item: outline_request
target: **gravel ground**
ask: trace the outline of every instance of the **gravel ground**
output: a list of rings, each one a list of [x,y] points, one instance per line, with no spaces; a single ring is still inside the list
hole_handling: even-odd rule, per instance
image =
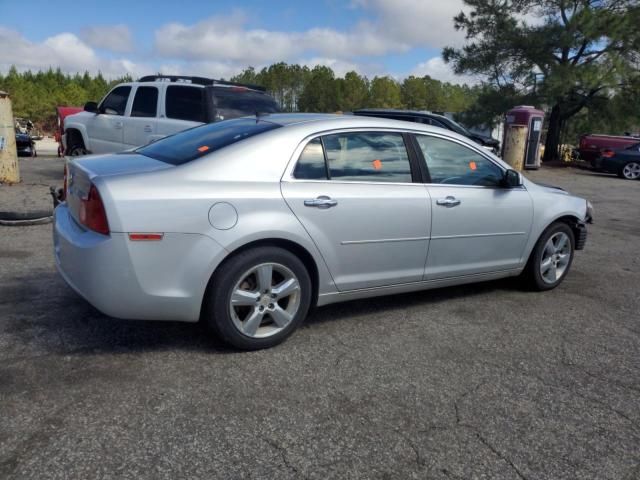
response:
[[[531,178],[564,187],[593,201],[596,213],[586,250],[578,253],[569,277],[555,291],[537,294],[522,291],[510,280],[353,302],[318,309],[304,327],[279,348],[246,354],[228,350],[207,336],[197,324],[118,321],[101,316],[69,289],[54,271],[49,225],[19,228],[0,227],[0,478],[69,479],[286,478],[581,479],[640,479],[640,357],[639,294],[640,183],[573,169],[547,169],[528,174]]]

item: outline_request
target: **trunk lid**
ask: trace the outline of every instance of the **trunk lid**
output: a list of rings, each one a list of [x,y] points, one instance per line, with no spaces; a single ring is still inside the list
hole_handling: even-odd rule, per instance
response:
[[[69,210],[76,221],[80,223],[80,211],[82,200],[87,200],[92,183],[96,177],[107,177],[134,174],[155,171],[175,167],[169,164],[135,153],[127,152],[127,153],[93,156],[82,158],[77,158],[67,163],[67,183],[66,202]]]

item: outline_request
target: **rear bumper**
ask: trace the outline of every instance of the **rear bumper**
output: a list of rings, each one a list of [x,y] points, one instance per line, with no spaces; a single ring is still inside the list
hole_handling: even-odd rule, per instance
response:
[[[112,232],[108,237],[80,227],[71,216],[66,205],[62,204],[55,209],[53,233],[54,255],[57,269],[66,282],[81,296],[104,314],[117,318],[143,320],[168,320],[194,322],[198,321],[204,292],[213,269],[224,257],[224,251],[215,241],[203,235],[167,234],[160,242],[130,242],[126,234]]]

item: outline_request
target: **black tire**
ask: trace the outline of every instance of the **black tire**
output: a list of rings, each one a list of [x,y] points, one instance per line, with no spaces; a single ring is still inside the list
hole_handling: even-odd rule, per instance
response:
[[[83,143],[76,143],[71,146],[68,150],[68,156],[80,156],[87,155],[88,153]]]
[[[203,306],[202,319],[214,334],[226,343],[243,350],[256,350],[272,347],[280,343],[293,333],[306,317],[312,300],[312,283],[308,272],[302,261],[296,256],[287,250],[276,247],[267,246],[255,248],[236,254],[224,262],[215,273],[208,285]],[[264,338],[258,338],[245,335],[235,324],[230,313],[231,296],[234,288],[244,274],[254,267],[265,263],[281,264],[296,275],[299,285],[299,306],[292,320],[279,332]]]
[[[640,162],[632,161],[633,162],[628,162],[620,168],[618,172],[617,173],[620,178],[628,180],[636,180],[640,179],[640,177],[628,176],[625,173],[625,169],[627,166],[632,164],[635,165],[639,164]]]
[[[522,274],[522,278],[529,289],[536,291],[543,291],[550,290],[557,287],[564,279],[570,270],[575,252],[575,240],[573,231],[565,222],[556,222],[551,225],[545,230],[536,243],[530,257],[526,267]],[[569,239],[570,256],[568,262],[561,276],[554,282],[547,281],[543,278],[540,267],[543,257],[545,247],[549,239],[560,232],[566,234]]]

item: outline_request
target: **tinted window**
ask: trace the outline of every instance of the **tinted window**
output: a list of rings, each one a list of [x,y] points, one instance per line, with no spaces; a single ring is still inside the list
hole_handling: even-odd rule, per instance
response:
[[[105,98],[100,107],[100,112],[115,115],[124,115],[128,98],[131,90],[131,86],[122,86],[116,88]]]
[[[166,96],[166,117],[171,118],[199,122],[206,122],[205,108],[204,89],[199,87],[171,85],[167,87]]]
[[[155,117],[157,111],[158,89],[154,87],[137,87],[131,112],[131,117]]]
[[[356,181],[405,182],[412,182],[409,159],[402,135],[397,133],[369,132],[359,132],[330,135],[323,137],[331,180]]]
[[[270,130],[281,127],[278,125],[253,119],[237,119],[223,122],[209,124],[189,129],[157,141],[151,144],[136,150],[137,153],[168,163],[175,165],[183,164],[230,145]]]
[[[260,113],[277,113],[279,109],[274,99],[268,95],[249,90],[229,88],[220,88],[214,89],[214,93],[216,105],[216,120],[223,120]]]
[[[327,179],[327,174],[323,149],[321,139],[317,138],[310,141],[305,147],[296,165],[294,172],[294,177],[298,179]]]
[[[432,183],[447,184],[489,186],[496,186],[500,185],[503,175],[502,169],[478,153],[466,147],[451,141],[433,137],[420,135],[416,137],[427,164]]]

